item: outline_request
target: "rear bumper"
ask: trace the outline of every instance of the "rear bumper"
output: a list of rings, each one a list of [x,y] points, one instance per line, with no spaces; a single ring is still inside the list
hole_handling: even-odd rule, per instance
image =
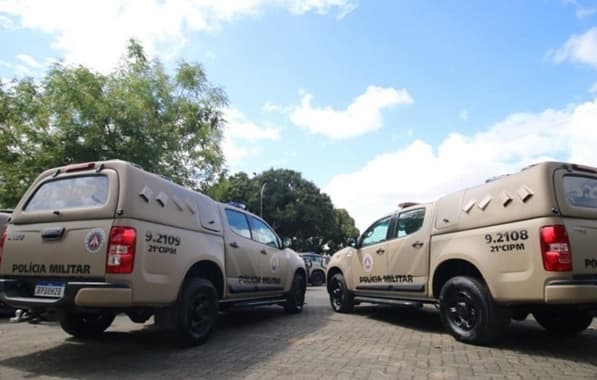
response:
[[[132,305],[132,289],[123,284],[116,284],[100,281],[63,281],[65,287],[64,296],[60,298],[40,297],[33,296],[33,290],[35,286],[36,279],[0,279],[0,300],[10,306],[18,308],[65,309],[75,307],[126,307]]]
[[[549,304],[597,304],[597,280],[593,279],[589,280],[557,280],[547,283],[545,289],[545,302]]]

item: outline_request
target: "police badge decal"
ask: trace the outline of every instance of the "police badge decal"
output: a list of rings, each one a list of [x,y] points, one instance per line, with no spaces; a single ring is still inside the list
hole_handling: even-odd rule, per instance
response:
[[[95,228],[88,232],[85,237],[84,242],[86,250],[91,253],[97,253],[102,247],[105,240],[105,234],[103,229],[99,228]]]

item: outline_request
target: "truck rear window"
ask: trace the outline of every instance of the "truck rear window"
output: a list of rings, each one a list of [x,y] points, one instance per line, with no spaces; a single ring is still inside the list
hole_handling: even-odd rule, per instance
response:
[[[597,179],[588,177],[578,176],[563,176],[563,183],[567,201],[571,206],[587,208],[597,208]]]
[[[107,202],[108,196],[108,177],[101,175],[88,176],[68,177],[54,180],[43,183],[35,192],[28,202],[24,209],[26,211],[39,211],[86,207],[98,207],[103,205]]]

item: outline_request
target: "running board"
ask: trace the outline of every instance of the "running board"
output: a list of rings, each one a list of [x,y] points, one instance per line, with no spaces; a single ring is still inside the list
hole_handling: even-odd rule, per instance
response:
[[[369,297],[363,296],[355,296],[354,299],[355,302],[365,302],[369,303],[382,304],[402,306],[417,308],[424,306],[422,302],[406,300],[400,300],[384,298]]]
[[[277,298],[273,299],[262,299],[256,300],[232,301],[220,301],[220,305],[232,306],[237,307],[253,307],[260,306],[273,305],[282,304],[286,302],[286,298]]]

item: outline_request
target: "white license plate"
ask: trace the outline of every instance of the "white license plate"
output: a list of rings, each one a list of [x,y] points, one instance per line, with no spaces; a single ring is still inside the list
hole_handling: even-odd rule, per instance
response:
[[[35,287],[34,292],[34,296],[43,297],[47,297],[60,298],[64,296],[65,287],[63,283],[51,283],[46,282],[42,283],[38,283]]]

